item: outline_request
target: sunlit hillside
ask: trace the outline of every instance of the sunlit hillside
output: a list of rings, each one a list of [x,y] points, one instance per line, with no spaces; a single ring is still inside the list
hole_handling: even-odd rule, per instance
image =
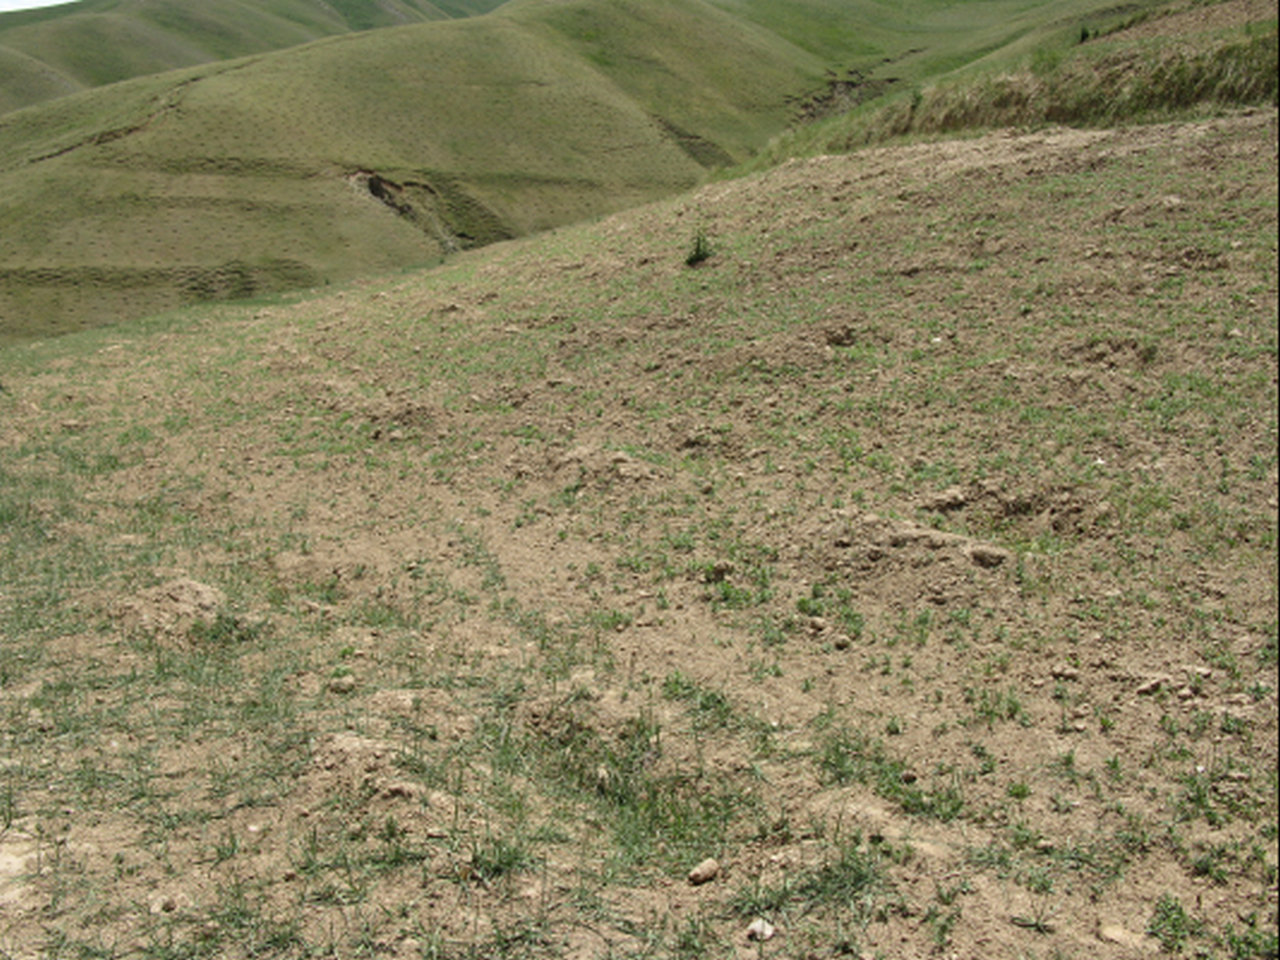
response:
[[[1082,22],[1112,24],[1120,17],[1100,2],[1026,3],[996,0],[965,4],[962,19],[952,5],[926,0],[891,9],[863,0],[715,0],[516,0],[484,16],[349,34],[274,53],[149,76],[82,92],[0,117],[0,338],[11,341],[107,323],[201,300],[249,297],[433,262],[454,251],[561,225],[690,188],[712,171],[748,160],[792,125],[897,98],[1002,56],[1011,61],[1028,44],[1060,45]]]
[[[346,0],[336,3],[319,0],[200,0],[78,0],[74,3],[0,14],[0,113],[108,83],[185,66],[265,52],[347,32],[479,14],[498,6],[501,0],[457,0],[435,3],[424,0]]]

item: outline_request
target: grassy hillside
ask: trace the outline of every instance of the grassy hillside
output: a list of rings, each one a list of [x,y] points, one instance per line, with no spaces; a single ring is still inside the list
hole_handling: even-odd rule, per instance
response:
[[[562,28],[560,18],[579,4],[411,27],[343,37],[252,60],[223,63],[91,91],[0,118],[0,178],[7,228],[0,240],[0,327],[9,337],[104,322],[198,298],[245,295],[425,262],[449,251],[566,222],[689,187],[708,165],[743,159],[785,121],[784,93],[814,83],[824,64],[780,38],[695,0],[673,0],[618,9],[607,41],[615,66],[591,60],[590,41]]]
[[[87,91],[0,118],[0,202],[7,227],[0,239],[0,339],[15,340],[113,321],[200,299],[250,296],[427,262],[451,251],[562,224],[689,187],[709,169],[744,160],[798,115],[831,109],[821,94],[825,72],[838,63],[840,88],[877,96],[1072,23],[1103,3],[967,3],[961,19],[951,4],[926,2],[894,10],[862,0],[810,0],[782,5],[742,0],[515,0],[489,16],[348,35],[278,53],[202,66]]]
[[[83,89],[180,67],[280,49],[336,34],[483,13],[497,6],[502,0],[463,0],[439,5],[425,0],[346,0],[337,3],[312,0],[204,0],[196,5],[182,0],[81,0],[66,5],[0,14],[0,114]]]
[[[879,957],[1273,960],[1277,952],[1277,112],[1271,108],[1183,124],[1001,133],[800,161],[588,223],[460,254],[435,269],[336,286],[323,295],[212,305],[6,349],[0,382],[0,949],[12,956],[227,960],[378,956],[422,960],[714,960]],[[711,256],[686,266],[700,234]]]
[[[751,166],[763,170],[789,157],[841,152],[898,137],[1050,123],[1103,126],[1121,122],[1148,121],[1245,105],[1276,105],[1280,68],[1280,44],[1277,37],[1277,4],[1272,0],[1220,0],[1214,3],[1182,2],[1090,9],[1085,5],[1060,4],[1055,18],[1034,22],[1022,11],[1005,28],[1017,25],[1017,38],[944,74],[931,68],[906,77],[913,60],[869,70],[860,87],[828,96],[831,118],[790,131],[760,153]],[[911,81],[890,86],[879,82],[889,70]]]

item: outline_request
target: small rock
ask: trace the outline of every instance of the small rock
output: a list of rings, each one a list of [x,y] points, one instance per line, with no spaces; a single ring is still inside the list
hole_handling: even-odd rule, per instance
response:
[[[1104,924],[1099,926],[1097,933],[1098,939],[1104,942],[1113,943],[1134,951],[1153,952],[1154,944],[1141,934],[1135,933],[1117,924]]]
[[[356,682],[355,677],[349,674],[331,679],[328,685],[329,691],[338,694],[345,694],[350,693],[355,690]]]
[[[969,557],[975,565],[986,568],[993,568],[999,566],[1009,559],[1010,553],[1004,549],[984,544],[977,544],[970,548]]]
[[[968,498],[964,488],[957,486],[953,486],[923,499],[920,504],[923,509],[942,512],[958,509],[967,505]]]
[[[176,894],[158,894],[151,897],[149,904],[149,912],[153,915],[176,912],[180,909],[189,909],[192,904],[190,897],[183,893]]]
[[[415,784],[407,781],[393,781],[385,785],[383,789],[383,796],[387,798],[392,798],[413,799],[417,794],[417,788]]]
[[[776,933],[776,928],[767,921],[762,918],[756,918],[748,927],[746,931],[747,940],[758,941],[766,941],[772,939]]]
[[[832,346],[853,346],[856,342],[856,331],[850,326],[845,326],[830,328],[824,331],[824,338],[827,345]]]
[[[1056,679],[1067,681],[1074,681],[1079,679],[1079,670],[1068,665],[1061,665],[1054,668],[1051,672],[1053,677]]]
[[[451,795],[443,791],[437,790],[427,792],[426,799],[428,807],[440,810],[448,810],[455,809],[458,805],[457,800]]]
[[[1158,691],[1164,684],[1168,682],[1168,678],[1164,677],[1153,677],[1142,684],[1134,691],[1139,695],[1151,695]]]
[[[715,858],[707,858],[701,862],[690,871],[688,878],[690,884],[696,886],[704,884],[716,878],[720,871],[720,865]]]

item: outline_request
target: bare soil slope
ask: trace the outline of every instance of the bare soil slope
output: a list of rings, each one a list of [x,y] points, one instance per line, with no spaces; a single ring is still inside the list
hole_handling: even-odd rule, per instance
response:
[[[1277,115],[1268,109],[1186,125],[991,136],[804,161],[585,226],[465,254],[442,269],[291,302],[217,308],[11,350],[0,400],[0,758],[0,949],[10,955],[526,957],[1138,957],[1158,952],[1263,958],[1276,955]],[[694,268],[684,262],[699,234],[712,254]],[[719,868],[697,886],[686,877],[707,857]]]

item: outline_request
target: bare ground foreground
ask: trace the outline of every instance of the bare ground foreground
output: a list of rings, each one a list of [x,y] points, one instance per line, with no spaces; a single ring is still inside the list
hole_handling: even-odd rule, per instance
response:
[[[1176,125],[1007,133],[798,162],[591,224],[460,256],[444,267],[290,299],[217,307],[7,350],[0,411],[0,957],[995,957],[1277,956],[1277,114],[1264,109]],[[712,255],[686,266],[697,235]]]

